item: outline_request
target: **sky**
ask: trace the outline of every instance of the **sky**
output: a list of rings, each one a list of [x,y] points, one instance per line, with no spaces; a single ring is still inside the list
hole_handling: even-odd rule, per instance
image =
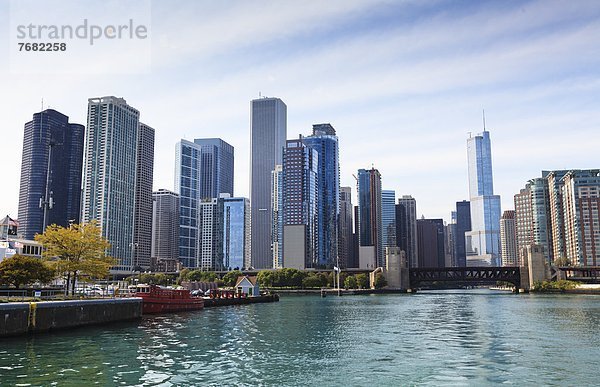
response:
[[[0,154],[3,161],[0,213],[17,217],[23,126],[42,105],[69,115],[71,122],[86,124],[87,98],[112,95],[124,98],[140,112],[140,120],[156,129],[154,188],[174,189],[175,143],[180,139],[219,137],[235,147],[235,196],[249,196],[250,101],[261,96],[280,97],[288,107],[288,139],[310,134],[313,123],[331,123],[337,131],[340,145],[341,185],[356,188],[353,176],[359,168],[377,167],[382,176],[382,187],[416,198],[418,216],[449,219],[456,201],[468,199],[466,138],[483,130],[482,110],[491,136],[495,193],[501,195],[502,209],[513,209],[513,195],[543,170],[600,167],[600,1],[443,1],[433,0],[359,1],[139,1],[137,9],[109,12],[115,2],[62,2],[55,17],[73,24],[83,13],[92,21],[101,14],[104,22],[129,16],[128,11],[149,24],[149,39],[116,49],[101,42],[78,56],[74,49],[61,54],[68,64],[45,63],[39,53],[19,54],[13,38],[15,19],[39,17],[42,1],[21,2],[0,0]],[[37,72],[26,67],[23,61],[43,69]],[[58,58],[58,53],[47,53],[46,58]]]

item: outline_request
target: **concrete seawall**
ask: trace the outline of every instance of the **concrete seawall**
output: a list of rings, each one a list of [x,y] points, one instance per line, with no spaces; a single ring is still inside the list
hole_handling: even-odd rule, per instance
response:
[[[117,299],[81,300],[0,304],[0,337],[20,335],[25,334],[97,324],[138,319],[142,317],[142,298],[123,298]]]

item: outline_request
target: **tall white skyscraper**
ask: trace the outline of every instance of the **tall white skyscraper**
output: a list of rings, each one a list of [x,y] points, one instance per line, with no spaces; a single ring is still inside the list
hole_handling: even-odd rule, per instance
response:
[[[152,202],[151,189],[152,170],[154,129],[139,123],[139,111],[128,105],[124,99],[111,96],[89,99],[88,108],[88,119],[84,149],[83,184],[81,214],[81,220],[84,224],[96,219],[102,234],[111,244],[109,254],[119,261],[112,271],[119,272],[130,272],[141,264],[149,264]],[[147,243],[147,258],[140,259],[136,248],[140,248],[141,243]],[[150,189],[147,193],[142,189]]]
[[[396,231],[395,196],[395,190],[382,190],[382,240],[384,251],[386,247],[396,247]]]
[[[262,98],[251,101],[251,150],[250,173],[251,229],[251,260],[253,268],[271,268],[273,264],[273,257],[271,247],[272,220],[271,191],[271,173],[277,165],[282,165],[282,157],[287,135],[287,108],[284,102],[278,98]]]
[[[471,251],[467,251],[467,266],[500,266],[500,197],[493,194],[493,182],[491,148],[489,132],[484,129],[483,133],[467,138],[469,185],[471,216],[471,231],[466,232],[467,246],[471,246]]]

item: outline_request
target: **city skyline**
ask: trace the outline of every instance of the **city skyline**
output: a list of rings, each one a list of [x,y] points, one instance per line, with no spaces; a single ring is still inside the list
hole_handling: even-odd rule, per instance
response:
[[[599,93],[597,40],[600,6],[592,3],[571,7],[562,2],[450,3],[383,4],[358,2],[298,5],[270,4],[256,10],[242,3],[233,3],[226,9],[213,3],[199,23],[188,22],[193,12],[207,5],[182,2],[181,12],[166,18],[153,18],[153,67],[149,74],[41,76],[9,74],[8,58],[0,58],[0,80],[6,87],[0,95],[0,111],[6,119],[0,153],[13,160],[21,160],[22,126],[39,109],[42,97],[46,106],[68,115],[73,122],[85,122],[85,100],[94,95],[119,95],[138,108],[156,128],[156,169],[153,189],[172,189],[174,138],[220,137],[235,147],[237,160],[250,160],[248,101],[261,93],[283,99],[288,106],[288,139],[307,132],[315,122],[329,122],[336,128],[340,141],[340,185],[353,186],[352,172],[371,163],[381,172],[384,185],[400,195],[409,194],[419,200],[419,216],[448,219],[455,202],[468,199],[465,137],[482,129],[481,108],[486,108],[488,127],[494,137],[495,193],[501,196],[503,210],[512,208],[512,197],[526,181],[543,170],[594,168],[590,154],[599,146],[593,135],[599,115],[594,106]],[[0,193],[1,210],[16,218],[18,199],[18,184]],[[249,173],[243,162],[236,165],[236,196],[249,197]],[[193,43],[192,36],[214,36],[220,25],[230,26],[226,35]],[[448,188],[444,199],[435,194],[431,180]],[[159,15],[168,5],[158,2],[152,3],[154,15]],[[1,4],[0,21],[8,22],[8,5]],[[7,170],[5,179],[19,181],[19,171]],[[378,127],[378,139],[367,136],[369,127]],[[277,9],[279,18],[270,17],[269,7]],[[7,41],[7,31],[1,31],[0,43]],[[254,18],[263,23],[235,23]],[[592,139],[581,144],[576,139],[583,137]],[[181,37],[183,45],[171,44]]]

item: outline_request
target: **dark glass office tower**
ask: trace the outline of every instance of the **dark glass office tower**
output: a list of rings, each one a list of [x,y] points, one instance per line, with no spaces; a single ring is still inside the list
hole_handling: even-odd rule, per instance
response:
[[[396,239],[397,245],[401,250],[405,251],[406,257],[410,267],[418,267],[418,254],[417,231],[417,223],[416,201],[411,195],[404,195],[398,199],[398,203],[396,206]]]
[[[338,231],[340,198],[339,173],[339,152],[338,139],[334,128],[329,123],[313,125],[313,135],[306,137],[302,139],[306,146],[318,152],[318,168],[317,183],[318,189],[317,210],[317,254],[318,268],[332,268],[338,262]]]
[[[375,262],[373,262],[374,267],[383,267],[385,264],[385,258],[383,254],[382,225],[382,206],[381,175],[377,169],[372,168],[372,170],[358,169],[358,193],[359,231],[359,246],[375,246]]]
[[[458,267],[466,267],[466,253],[468,249],[466,245],[466,240],[465,233],[471,230],[471,222],[470,201],[462,201],[456,203],[456,232],[454,248],[455,248],[455,259]]]
[[[67,116],[55,110],[47,109],[33,115],[33,120],[25,124],[24,134],[18,214],[19,220],[19,235],[26,239],[33,239],[36,233],[42,233],[44,228],[44,209],[40,205],[46,198],[46,192],[52,205],[47,211],[46,225],[55,224],[68,227],[69,221],[79,223],[80,217],[81,179],[84,135],[84,125],[69,123]]]
[[[253,268],[269,268],[273,267],[271,245],[272,221],[271,194],[271,172],[275,170],[275,166],[282,164],[283,149],[286,141],[287,126],[287,108],[284,102],[278,98],[261,98],[251,101],[251,147],[250,174],[251,228],[251,259]]]
[[[234,150],[233,146],[219,138],[207,138],[205,139],[195,139],[194,143],[200,146],[200,154],[199,199],[205,199],[218,198],[220,194],[226,193],[233,197],[234,185]]]

